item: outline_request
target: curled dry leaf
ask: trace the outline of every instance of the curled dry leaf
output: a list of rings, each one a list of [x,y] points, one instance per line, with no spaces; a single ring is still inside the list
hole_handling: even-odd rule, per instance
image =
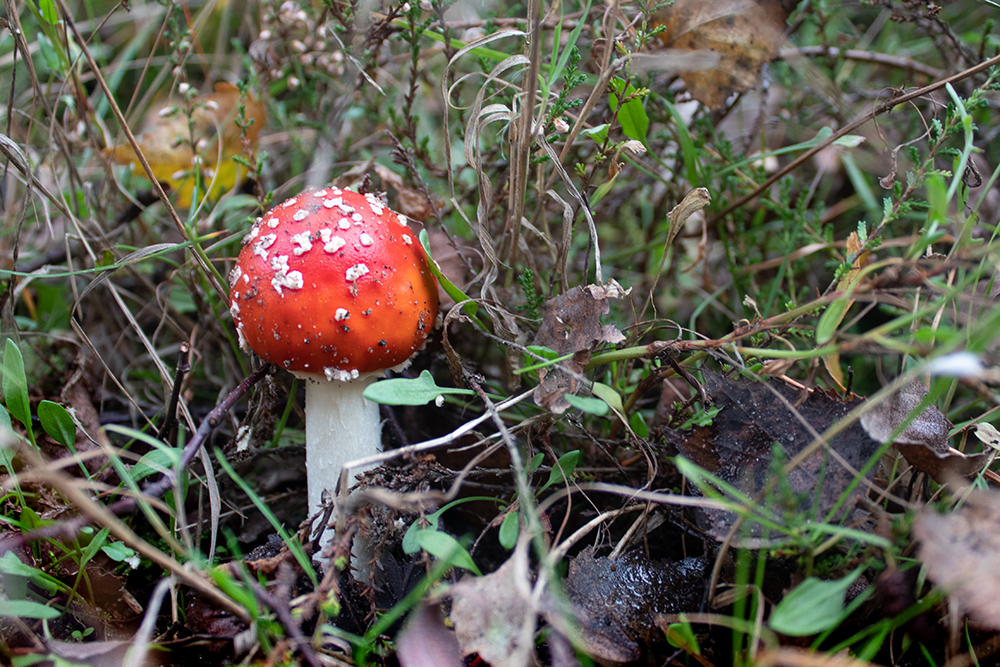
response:
[[[682,76],[689,91],[695,99],[711,108],[721,107],[730,95],[748,90],[757,85],[763,65],[775,57],[781,44],[788,15],[797,4],[796,0],[725,0],[710,2],[699,0],[679,0],[651,15],[651,24],[665,28],[658,36],[666,48],[691,51],[707,51],[719,56],[715,68],[684,72]]]
[[[578,377],[590,359],[590,353],[593,347],[601,343],[616,344],[625,341],[624,335],[613,325],[602,325],[599,319],[610,311],[608,300],[621,298],[629,293],[613,280],[604,286],[598,285],[578,286],[561,295],[549,299],[542,305],[542,322],[533,343],[554,350],[560,357],[569,354],[575,355],[562,364],[566,371],[555,368],[539,369],[539,375],[542,380],[534,393],[535,404],[560,414],[571,407],[565,398],[566,392],[575,393],[579,384]]]
[[[926,565],[929,579],[948,593],[974,621],[1000,632],[1000,570],[996,567],[1000,559],[1000,492],[979,492],[971,495],[960,509],[947,513],[941,513],[930,507],[924,508],[914,522],[914,535],[921,543],[919,558]]]
[[[704,593],[706,564],[702,558],[688,558],[672,563],[651,560],[638,550],[613,560],[603,557],[595,557],[593,547],[588,547],[570,562],[567,577],[564,582],[567,597],[573,606],[587,650],[594,658],[614,662],[629,662],[640,658],[640,642],[646,642],[656,629],[656,618],[661,615],[697,611]]]
[[[233,160],[233,156],[244,154],[242,130],[235,122],[239,106],[243,104],[246,123],[246,140],[254,147],[265,120],[264,104],[250,96],[243,98],[238,88],[227,82],[216,83],[215,93],[190,100],[192,108],[193,134],[189,132],[188,119],[179,103],[172,113],[164,113],[171,108],[166,106],[138,140],[140,149],[150,164],[155,177],[173,192],[176,206],[190,208],[195,182],[196,169],[200,168],[204,186],[212,199],[240,184],[246,176],[246,170]],[[146,173],[131,145],[124,143],[103,152],[118,164],[131,165],[135,174],[145,177]]]
[[[881,443],[890,441],[893,432],[906,423],[905,429],[893,440],[898,444],[922,445],[942,455],[948,451],[948,435],[953,425],[936,406],[928,405],[918,414],[914,413],[928,393],[926,388],[914,378],[861,417],[861,425],[871,437]]]
[[[939,483],[946,483],[951,476],[969,477],[978,473],[989,461],[989,454],[967,455],[949,446],[948,436],[953,425],[935,405],[928,405],[918,414],[913,414],[928,393],[926,388],[918,381],[914,379],[860,418],[862,426],[871,437],[882,443],[888,442],[894,431],[906,424],[905,428],[894,440],[895,447],[915,469],[926,474]]]

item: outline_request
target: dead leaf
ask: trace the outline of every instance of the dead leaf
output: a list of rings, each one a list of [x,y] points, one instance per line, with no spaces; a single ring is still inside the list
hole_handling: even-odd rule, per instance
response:
[[[860,281],[861,271],[869,261],[870,251],[864,250],[864,246],[856,232],[852,232],[849,236],[846,243],[849,256],[854,258],[851,270],[838,282],[837,291],[846,292],[854,289]],[[845,391],[844,378],[840,364],[839,353],[835,352],[824,357],[824,364],[831,376],[837,384],[841,391]],[[854,298],[848,298],[846,307],[842,309],[833,328],[837,329],[854,302]]]
[[[524,548],[517,548],[512,556],[495,572],[481,577],[467,576],[451,588],[452,604],[451,618],[463,657],[477,652],[481,658],[495,667],[527,667],[533,652],[535,627],[537,612],[532,605],[526,543]]]
[[[46,647],[50,654],[57,657],[66,663],[77,665],[87,665],[91,667],[120,667],[124,664],[127,652],[133,646],[133,642],[125,640],[113,641],[73,642],[53,640],[49,639],[45,643]]]
[[[251,96],[242,99],[238,87],[226,82],[216,83],[214,94],[191,99],[193,134],[189,131],[188,118],[178,103],[178,109],[169,115],[159,116],[147,131],[139,139],[139,146],[150,165],[156,179],[171,188],[177,207],[190,208],[195,182],[196,169],[201,168],[204,186],[209,188],[209,197],[215,198],[242,182],[246,175],[246,170],[231,158],[245,153],[240,127],[235,124],[239,105],[244,105],[246,122],[254,121],[247,129],[246,140],[255,146],[260,131],[265,122],[265,112],[263,104]],[[135,174],[145,177],[145,173],[131,144],[125,143],[102,151],[118,164],[132,166]],[[200,165],[196,164],[196,152]]]
[[[948,593],[973,620],[996,631],[1000,631],[1000,570],[996,567],[1000,559],[1000,492],[978,492],[971,495],[961,508],[947,513],[940,513],[932,507],[925,507],[914,522],[913,534],[921,543],[919,558],[926,566],[929,579]]]
[[[657,36],[666,48],[690,51],[707,51],[719,56],[716,68],[682,72],[682,77],[692,97],[711,108],[721,107],[729,96],[755,87],[759,81],[761,68],[776,56],[782,40],[788,15],[797,4],[796,0],[726,0],[711,2],[700,0],[678,0],[667,7],[652,14],[651,23],[666,29]]]
[[[814,441],[814,436],[803,420],[819,435],[848,414],[861,399],[846,400],[819,390],[811,390],[802,401],[801,391],[778,382],[762,383],[740,378],[731,379],[703,368],[706,388],[714,406],[721,409],[710,426],[693,428],[690,432],[664,430],[665,436],[676,445],[683,455],[752,498],[774,481],[773,447],[780,446],[787,461],[795,457]],[[780,517],[785,511],[814,516],[823,521],[854,480],[856,474],[879,448],[879,443],[868,436],[857,422],[833,436],[827,447],[820,447],[788,474],[783,482],[794,495],[794,507],[780,501],[780,489],[775,489],[776,500],[770,509]],[[700,509],[695,513],[702,527],[719,540],[725,537],[736,518],[733,513],[714,509]],[[841,506],[844,515],[865,492],[860,485]],[[747,525],[751,540],[742,542],[750,546],[759,542],[760,525]]]
[[[603,557],[595,557],[593,547],[588,547],[570,562],[567,576],[564,582],[567,597],[573,606],[587,650],[594,658],[616,662],[629,662],[640,658],[640,642],[645,643],[656,628],[656,616],[698,611],[706,584],[706,564],[703,559],[687,558],[675,563],[668,563],[649,559],[639,550],[613,560]]]
[[[575,393],[578,388],[578,376],[589,361],[592,348],[600,343],[615,344],[625,341],[624,335],[613,325],[602,325],[599,319],[610,311],[608,300],[620,298],[628,294],[618,283],[612,280],[606,286],[592,285],[574,287],[564,294],[549,299],[542,305],[542,322],[533,343],[553,350],[560,356],[574,354],[572,358],[562,364],[569,372],[549,368],[539,370],[541,382],[533,394],[536,404],[557,414],[561,414],[570,407],[564,396],[566,392]]]
[[[464,663],[460,658],[460,648],[454,632],[446,627],[440,607],[432,604],[423,604],[411,615],[396,643],[396,655],[402,667],[463,667]]]
[[[870,436],[881,443],[889,442],[893,432],[906,423],[906,428],[893,440],[897,444],[921,445],[941,455],[948,453],[948,434],[953,426],[944,414],[934,405],[928,405],[920,414],[912,415],[929,391],[917,380],[913,379],[861,417],[861,425]]]

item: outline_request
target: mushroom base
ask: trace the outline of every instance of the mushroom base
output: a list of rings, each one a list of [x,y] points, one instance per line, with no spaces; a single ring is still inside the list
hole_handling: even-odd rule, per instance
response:
[[[379,452],[381,443],[379,408],[377,404],[363,398],[363,392],[377,377],[373,374],[347,382],[299,373],[306,381],[306,460],[308,484],[309,511],[312,516],[322,509],[322,493],[327,489],[334,500],[342,469],[346,463],[371,456]],[[333,532],[330,528],[319,543],[323,549],[332,541]],[[345,484],[349,484],[363,468],[352,468]]]

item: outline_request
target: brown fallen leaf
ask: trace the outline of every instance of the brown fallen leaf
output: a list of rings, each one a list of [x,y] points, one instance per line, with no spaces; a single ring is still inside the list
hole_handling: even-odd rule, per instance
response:
[[[797,4],[796,0],[718,0],[710,3],[699,0],[678,0],[670,5],[652,14],[651,23],[666,29],[658,35],[665,48],[692,51],[708,51],[719,56],[716,68],[686,71],[681,74],[690,93],[695,99],[711,108],[720,108],[731,94],[747,91],[758,84],[761,67],[775,57],[782,41],[788,15]]]
[[[891,438],[897,444],[921,445],[939,454],[948,452],[948,434],[953,426],[944,414],[934,405],[928,405],[918,415],[914,413],[927,394],[927,390],[918,380],[913,379],[865,414],[860,419],[861,425],[872,438],[882,443],[888,442]],[[891,434],[903,424],[907,424],[900,434],[893,439]]]
[[[740,378],[731,379],[703,368],[706,389],[715,407],[721,408],[710,426],[693,428],[690,432],[665,430],[664,434],[686,457],[753,499],[774,480],[773,447],[780,446],[786,461],[794,458],[814,441],[813,431],[819,435],[842,419],[859,403],[860,399],[846,400],[821,390],[810,391],[803,401],[800,391],[779,382],[762,383]],[[879,448],[879,443],[868,436],[857,422],[834,435],[827,447],[819,447],[789,473],[783,483],[794,495],[794,507],[782,502],[780,488],[775,488],[776,501],[767,509],[779,517],[786,512],[810,515],[821,521],[836,506],[840,507],[840,519],[866,491],[863,486],[856,487],[844,503],[840,503],[841,496],[854,480],[856,474]],[[696,513],[701,527],[721,541],[726,535],[736,518],[734,513],[715,509],[699,509]],[[751,539],[741,542],[750,546],[758,544],[761,531],[759,524],[745,525]]]
[[[972,493],[961,508],[947,513],[940,513],[932,507],[925,507],[914,522],[913,533],[921,545],[918,555],[926,567],[929,579],[946,591],[968,616],[976,622],[1000,632],[1000,570],[996,567],[1000,559],[1000,493],[993,491]]]
[[[242,182],[246,175],[246,169],[233,160],[233,156],[244,154],[242,131],[235,123],[239,106],[243,104],[246,121],[251,124],[246,130],[246,141],[255,146],[260,131],[265,122],[264,104],[249,95],[244,99],[235,85],[225,82],[215,84],[215,93],[191,99],[193,131],[189,130],[188,117],[180,110],[156,119],[139,139],[140,149],[148,161],[157,180],[169,186],[175,198],[176,206],[190,208],[194,188],[196,171],[200,168],[204,187],[209,188],[208,197],[215,198]],[[113,148],[102,151],[120,165],[131,165],[135,174],[145,177],[145,173],[131,144],[124,143]]]
[[[463,667],[464,663],[460,656],[460,647],[453,630],[447,628],[439,606],[430,604],[422,604],[411,615],[396,642],[396,655],[401,667]]]
[[[462,656],[478,653],[483,660],[496,667],[527,667],[533,653],[537,611],[532,604],[526,540],[498,570],[482,577],[467,576],[451,588],[452,606],[451,617]]]
[[[540,383],[534,392],[534,400],[538,405],[559,415],[571,407],[564,397],[566,393],[575,393],[579,385],[578,376],[589,361],[592,348],[600,343],[615,344],[625,341],[624,335],[613,325],[602,325],[599,319],[610,311],[609,299],[618,299],[629,293],[613,280],[605,286],[597,285],[577,286],[565,293],[547,300],[542,307],[542,322],[533,343],[553,350],[560,356],[573,354],[573,358],[561,363],[568,373],[555,368],[539,369]]]
[[[613,560],[603,557],[595,557],[593,547],[588,547],[570,562],[567,576],[564,582],[567,597],[573,606],[587,650],[596,659],[615,662],[628,662],[638,659],[641,654],[640,643],[648,641],[649,635],[657,630],[656,619],[659,615],[698,611],[705,590],[706,561],[696,558],[686,558],[673,564],[649,559],[639,550]]]
[[[927,389],[915,378],[881,403],[863,415],[860,421],[862,426],[873,439],[883,443],[889,441],[893,432],[905,424],[903,430],[894,440],[894,446],[915,469],[928,475],[938,483],[945,483],[955,476],[970,477],[979,473],[990,460],[990,454],[986,453],[967,455],[949,446],[948,437],[953,425],[935,405],[928,405],[918,414],[913,414],[928,393]]]

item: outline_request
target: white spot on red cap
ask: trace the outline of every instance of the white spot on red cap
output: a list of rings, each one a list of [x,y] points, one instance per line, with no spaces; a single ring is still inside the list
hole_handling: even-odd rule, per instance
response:
[[[360,237],[360,241],[361,245],[368,247],[372,246],[375,241],[370,235],[366,233],[362,233]]]
[[[229,274],[228,277],[229,284],[231,287],[235,286],[242,275],[242,270],[238,264],[237,264]]]
[[[253,250],[254,254],[259,255],[262,259],[267,260],[268,256],[267,250],[275,241],[277,237],[276,234],[269,234],[259,238],[253,246]]]
[[[400,225],[404,227],[408,227],[408,220],[406,216],[402,214],[397,214],[397,220]]]
[[[338,197],[339,198],[333,198],[327,199],[323,201],[323,206],[326,208],[331,209],[339,203],[342,200]]]
[[[249,353],[249,347],[246,339],[244,333],[244,325],[241,321],[237,326],[237,331],[239,348],[243,351]]]
[[[314,192],[313,191],[313,196],[316,198],[321,198],[325,196],[327,192],[325,189],[321,189]]]
[[[375,203],[369,202],[372,212],[377,216],[381,216],[384,212],[384,207]]]
[[[350,315],[349,310],[342,308],[338,308],[335,312],[334,319],[339,322],[344,320],[349,319]]]
[[[253,241],[259,234],[259,227],[255,224],[248,233],[242,238],[241,244],[245,246]]]
[[[351,206],[342,202],[337,205],[337,207],[340,211],[346,215],[354,213],[355,209]]]
[[[352,216],[353,221],[354,219],[355,224],[360,224],[364,219],[363,215],[359,213],[354,213]]]
[[[413,241],[411,237],[407,234],[403,234],[402,237],[403,243],[406,245],[412,245]]]
[[[339,220],[338,225],[340,229],[344,230],[348,230],[351,226],[351,222],[348,218],[344,217]]]
[[[276,228],[280,222],[278,218],[276,217],[271,217],[267,222],[268,226],[272,228]]]
[[[289,271],[288,260],[288,255],[280,255],[272,258],[270,264],[275,273],[271,283],[280,296],[283,296],[283,289],[302,289],[304,283],[303,274],[299,271]]]
[[[309,216],[307,211],[303,209],[300,209],[295,212],[293,216],[293,220],[300,222]]]
[[[348,268],[345,273],[345,279],[349,282],[356,282],[361,277],[369,273],[369,269],[366,264],[360,263]]]
[[[293,206],[297,204],[297,200],[296,198],[292,198],[287,200],[282,204],[283,209],[284,208],[288,208]]]
[[[359,373],[357,369],[353,369],[350,371],[342,370],[335,367],[324,367],[324,374],[329,381],[333,381],[336,380],[346,382],[359,378]]]
[[[291,236],[291,242],[299,247],[294,248],[293,252],[297,257],[312,249],[312,242],[310,232],[302,232],[302,233]]]
[[[341,237],[333,235],[333,229],[325,228],[320,231],[320,238],[324,245],[324,251],[328,253],[334,253],[338,251],[346,245],[346,241]]]

